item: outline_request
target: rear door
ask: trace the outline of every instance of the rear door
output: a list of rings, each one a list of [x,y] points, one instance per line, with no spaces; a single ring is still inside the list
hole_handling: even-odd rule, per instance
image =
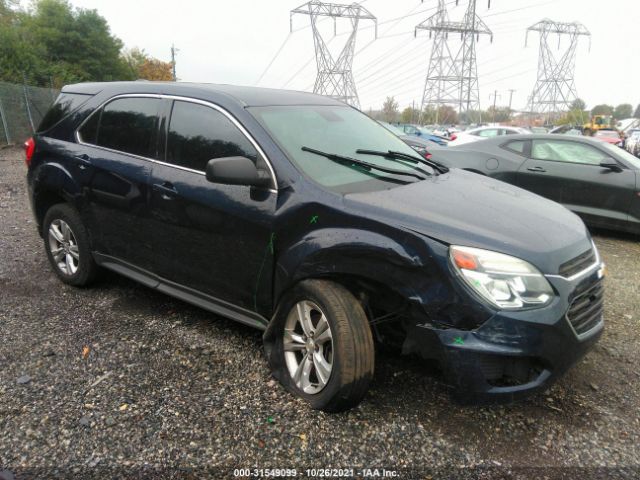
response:
[[[606,151],[592,145],[567,139],[552,140],[532,140],[531,157],[519,170],[519,184],[533,191],[544,192],[548,198],[559,197],[559,201],[568,208],[584,217],[591,225],[616,228],[627,221],[635,186],[635,173],[621,164],[622,172],[617,172],[600,166],[601,163],[618,163],[614,158],[608,155]]]
[[[81,161],[88,165],[92,175],[89,189],[90,225],[94,246],[98,252],[118,258],[141,268],[148,269],[152,266],[153,256],[146,231],[148,219],[148,191],[152,160],[157,157],[157,136],[161,99],[151,97],[127,97],[113,99],[88,118],[78,131],[78,139],[85,147]]]
[[[150,235],[158,259],[156,271],[168,280],[252,311],[260,311],[260,306],[270,304],[273,254],[272,221],[275,210],[276,190],[254,188],[248,186],[213,184],[206,179],[205,170],[208,160],[223,157],[244,156],[263,166],[265,160],[258,151],[254,142],[242,132],[226,112],[203,104],[177,100],[168,105],[170,117],[164,130],[166,149],[162,163],[154,164],[152,173],[151,212],[153,225]]]

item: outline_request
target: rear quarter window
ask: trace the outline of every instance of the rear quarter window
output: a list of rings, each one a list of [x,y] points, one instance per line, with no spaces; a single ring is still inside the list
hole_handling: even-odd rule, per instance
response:
[[[514,140],[516,141],[511,141],[502,146],[504,147],[503,148],[519,154],[524,155],[526,150],[526,141],[522,140]]]
[[[100,117],[97,134],[96,145],[126,153],[151,158],[156,158],[155,145],[161,100],[153,98],[120,98],[111,101],[103,107]]]
[[[45,115],[38,128],[37,132],[40,133],[46,132],[78,108],[93,96],[88,94],[64,93],[64,92],[59,95],[54,104]]]

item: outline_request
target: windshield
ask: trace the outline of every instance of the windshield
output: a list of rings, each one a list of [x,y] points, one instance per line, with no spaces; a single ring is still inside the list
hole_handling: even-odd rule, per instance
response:
[[[317,154],[311,153],[310,149],[350,158],[380,166],[386,169],[400,170],[406,172],[415,173],[414,166],[404,161],[396,159],[357,153],[358,148],[386,152],[390,150],[399,152],[416,157],[415,151],[387,129],[360,112],[346,105],[309,105],[307,106],[285,106],[251,107],[249,110],[271,135],[294,164],[298,168],[314,181],[331,190],[342,193],[350,193],[388,189],[396,187],[407,182],[406,177],[390,174],[374,169],[368,171],[355,165],[335,162]],[[434,173],[430,167],[424,167],[429,174]]]
[[[637,157],[625,150],[612,144],[603,143],[600,147],[610,151],[614,155],[620,157],[628,163],[632,165],[636,169],[640,169],[640,158]]]

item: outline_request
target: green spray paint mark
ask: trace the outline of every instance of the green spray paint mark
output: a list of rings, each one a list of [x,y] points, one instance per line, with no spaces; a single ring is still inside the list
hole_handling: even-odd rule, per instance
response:
[[[276,234],[272,233],[269,241],[268,248],[271,255],[275,254],[274,253],[274,243],[275,235]]]
[[[456,337],[454,340],[454,344],[457,345],[464,345],[465,342],[464,341],[462,338],[463,337]]]
[[[270,423],[274,423],[275,421],[275,419],[271,416],[267,418],[267,422]]]
[[[257,296],[261,278],[267,259],[268,255],[274,255],[274,249],[275,233],[271,233],[268,244],[267,244],[261,265],[258,272],[254,293],[254,310],[256,311],[258,310],[257,303]]]
[[[317,224],[319,217],[318,215],[313,215],[315,216],[312,216],[309,223],[312,224]]]

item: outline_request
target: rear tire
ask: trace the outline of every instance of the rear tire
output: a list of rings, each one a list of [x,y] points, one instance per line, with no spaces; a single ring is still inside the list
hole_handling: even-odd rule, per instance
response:
[[[92,256],[88,234],[77,211],[71,206],[67,204],[56,204],[49,208],[45,216],[43,224],[43,233],[46,252],[51,265],[58,278],[67,284],[75,286],[85,286],[90,284],[95,278],[98,272],[98,268]]]
[[[358,405],[367,391],[374,372],[374,345],[367,317],[359,302],[346,288],[334,282],[323,280],[306,280],[297,285],[284,301],[280,310],[285,317],[281,319],[280,328],[275,340],[275,353],[281,370],[277,376],[287,389],[308,401],[314,409],[330,412],[344,411]]]

